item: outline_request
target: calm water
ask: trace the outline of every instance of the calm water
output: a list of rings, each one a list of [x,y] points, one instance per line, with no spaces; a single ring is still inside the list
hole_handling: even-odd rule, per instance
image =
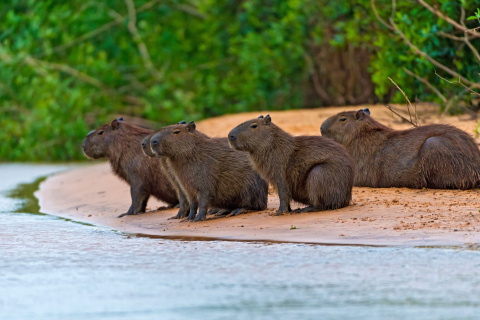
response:
[[[276,244],[210,241],[183,241],[143,238],[122,234],[108,228],[84,225],[46,215],[15,213],[20,207],[29,208],[20,211],[35,211],[35,205],[16,198],[8,198],[6,190],[64,168],[59,166],[0,165],[0,257],[0,319],[286,319],[480,319],[480,251],[464,249],[330,246],[293,244]],[[28,186],[23,186],[17,196],[28,193]]]

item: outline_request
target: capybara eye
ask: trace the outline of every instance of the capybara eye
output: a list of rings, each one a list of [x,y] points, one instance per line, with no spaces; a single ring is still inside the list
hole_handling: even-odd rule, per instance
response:
[[[338,120],[342,122],[346,121],[346,118],[345,117],[341,118]]]
[[[177,130],[172,133],[176,134],[180,133],[180,130]]]
[[[105,132],[103,131],[101,131],[97,134],[100,135],[101,135]]]
[[[258,125],[256,124],[254,124],[249,127],[254,128],[258,127]]]

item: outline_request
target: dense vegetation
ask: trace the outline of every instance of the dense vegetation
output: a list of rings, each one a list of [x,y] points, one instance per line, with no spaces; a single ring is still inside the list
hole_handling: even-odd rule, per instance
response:
[[[413,0],[393,2],[381,0],[339,1],[315,0],[178,0],[74,0],[66,1],[44,0],[3,0],[0,5],[0,142],[0,160],[61,160],[84,159],[79,146],[88,131],[120,114],[132,118],[143,118],[158,126],[182,120],[194,120],[222,114],[252,110],[300,108],[336,104],[356,104],[383,101],[403,102],[403,98],[393,87],[387,77],[394,79],[410,96],[426,101],[436,101],[444,106],[461,101],[468,105],[474,96],[458,84],[449,84],[434,74],[434,69],[448,80],[459,80],[455,75],[444,71],[410,47],[400,33],[431,58],[475,84],[479,83],[479,59],[465,40],[463,32]],[[463,14],[471,15],[476,9],[473,2],[434,0],[437,10],[469,28],[478,27],[478,20],[466,20]],[[472,34],[469,44],[478,47],[480,39]],[[428,86],[426,81],[441,92],[441,96]]]

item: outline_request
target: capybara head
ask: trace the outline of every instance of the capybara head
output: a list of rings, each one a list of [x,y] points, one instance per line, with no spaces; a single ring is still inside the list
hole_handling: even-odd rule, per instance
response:
[[[154,133],[153,133],[149,135],[142,140],[142,149],[145,155],[152,157],[155,157],[155,155],[152,151],[150,145],[150,139],[156,134]]]
[[[243,123],[232,129],[228,135],[228,140],[231,147],[238,150],[253,152],[254,150],[261,149],[271,144],[273,140],[272,130],[274,130],[275,126],[271,121],[271,117],[268,115],[264,117],[262,115],[256,119],[250,120]]]
[[[151,138],[159,131],[156,131],[146,137],[142,140],[142,149],[145,155],[152,157],[156,157],[157,155],[158,154],[154,153],[151,147],[151,141],[150,143]],[[186,123],[183,119],[182,121],[177,124],[186,124]]]
[[[84,154],[89,158],[94,159],[98,159],[109,156],[109,149],[114,136],[117,132],[121,125],[121,122],[123,122],[123,117],[118,119],[114,119],[110,124],[105,124],[87,134],[86,138],[83,140],[82,147]]]
[[[343,145],[347,144],[363,130],[363,128],[369,126],[369,122],[373,120],[370,116],[370,110],[367,108],[356,111],[352,111],[342,112],[325,120],[321,126],[320,130],[323,137],[324,136],[330,138]]]
[[[192,121],[185,125],[183,120],[181,123],[165,127],[157,131],[150,140],[151,149],[155,155],[172,157],[181,156],[189,156],[196,145],[195,141],[198,134],[195,123]]]

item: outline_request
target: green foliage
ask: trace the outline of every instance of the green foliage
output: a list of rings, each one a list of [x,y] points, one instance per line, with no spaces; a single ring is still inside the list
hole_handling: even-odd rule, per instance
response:
[[[74,0],[68,1],[46,0],[3,0],[0,5],[0,141],[0,160],[40,160],[44,161],[84,159],[80,146],[85,134],[100,124],[109,121],[118,114],[149,119],[159,126],[183,120],[195,120],[221,114],[256,110],[302,108],[308,86],[309,69],[306,58],[316,46],[327,45],[341,49],[351,45],[368,49],[372,54],[369,67],[377,96],[381,97],[389,92],[391,84],[386,77],[391,77],[408,93],[424,100],[438,100],[421,82],[405,74],[404,67],[422,76],[427,76],[430,82],[451,95],[458,93],[458,88],[442,81],[434,75],[431,63],[413,53],[400,38],[378,22],[370,6],[370,0],[351,1],[303,0],[224,0],[165,0],[161,1],[137,0]],[[393,20],[411,41],[434,58],[473,81],[479,70],[472,52],[453,40],[439,36],[440,32],[451,32],[453,27],[413,1],[398,1]],[[461,2],[438,0],[441,10],[455,20],[459,20]],[[391,15],[391,1],[377,0],[377,10],[386,21]],[[403,96],[395,95],[395,102],[403,102]],[[135,24],[129,24],[131,15],[136,18]]]

